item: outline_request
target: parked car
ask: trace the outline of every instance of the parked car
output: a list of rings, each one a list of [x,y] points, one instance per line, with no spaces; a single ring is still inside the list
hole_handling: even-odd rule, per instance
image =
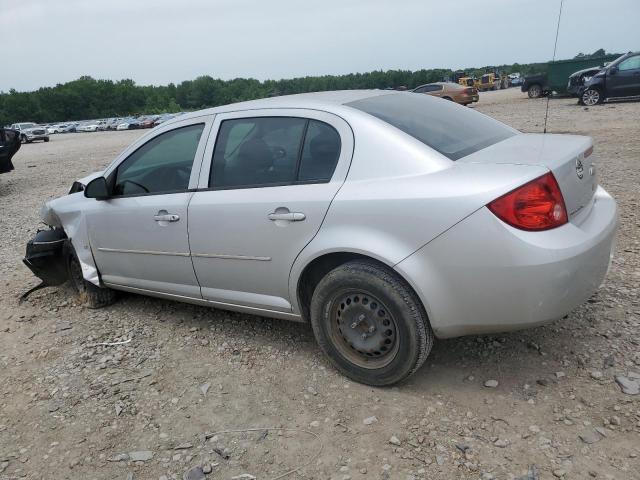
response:
[[[107,130],[107,121],[105,120],[101,120],[97,122],[97,131],[103,131]]]
[[[436,82],[434,83],[422,85],[412,90],[415,93],[424,93],[430,95],[435,96],[461,104],[465,106],[474,102],[478,102],[479,96],[477,89],[473,87],[466,87],[458,84],[447,82]]]
[[[86,122],[79,125],[76,129],[77,132],[94,132],[98,131],[98,122],[89,121],[91,122]]]
[[[0,128],[0,174],[7,173],[14,169],[12,159],[15,154],[21,147],[20,132],[10,129]]]
[[[588,80],[579,91],[580,99],[580,103],[589,106],[595,105],[603,102],[609,99],[619,99],[640,96],[640,52],[630,52],[623,55],[601,70]]]
[[[139,128],[151,128],[154,126],[154,122],[160,117],[156,115],[152,115],[154,116],[147,117],[140,121],[139,126]]]
[[[32,122],[22,122],[20,123],[16,123],[11,125],[11,129],[18,131],[20,135],[20,139],[22,143],[30,143],[37,140],[42,140],[45,142],[49,142],[49,136],[45,127],[36,124]]]
[[[519,329],[560,319],[596,292],[608,269],[617,224],[616,201],[597,184],[592,140],[585,136],[525,134],[471,109],[410,92],[352,90],[275,97],[189,113],[165,123],[140,137],[104,170],[75,182],[70,194],[47,202],[41,211],[43,222],[53,229],[38,233],[28,246],[25,263],[50,286],[68,279],[94,307],[109,305],[120,290],[283,319],[310,322],[319,345],[337,369],[357,382],[386,386],[406,378],[423,364],[435,339]]]
[[[119,124],[117,125],[116,130],[126,130],[138,128],[138,124],[136,119],[130,118],[126,118],[121,120]]]
[[[584,86],[585,82],[589,80],[604,67],[602,66],[598,66],[596,67],[592,67],[575,72],[571,75],[569,77],[567,85],[567,93],[573,96],[578,97],[580,89]]]
[[[124,119],[120,118],[112,118],[107,121],[107,130],[116,130],[118,125],[123,122],[121,121]]]
[[[156,126],[157,126],[175,117],[177,115],[171,114],[164,114],[160,116],[155,120],[153,125]]]

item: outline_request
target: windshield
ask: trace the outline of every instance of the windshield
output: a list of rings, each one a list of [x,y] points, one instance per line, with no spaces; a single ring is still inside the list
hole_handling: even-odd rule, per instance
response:
[[[348,103],[347,106],[358,109],[382,120],[408,134],[452,160],[456,160],[517,134],[516,131],[501,123],[477,112],[449,101],[414,93],[398,93],[372,97]]]

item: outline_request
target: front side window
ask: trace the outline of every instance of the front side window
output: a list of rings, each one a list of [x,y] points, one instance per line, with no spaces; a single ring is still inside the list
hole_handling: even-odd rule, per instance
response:
[[[631,57],[627,59],[626,59],[619,64],[619,69],[620,71],[624,71],[640,69],[640,55],[636,55],[638,56]]]
[[[127,195],[164,193],[186,191],[188,187],[192,167],[196,151],[204,128],[204,124],[198,124],[172,130],[157,136],[138,149],[119,165],[116,172],[114,195],[118,196]]]
[[[340,151],[340,143],[339,136],[333,128],[323,122],[295,117],[256,117],[250,118],[226,120],[221,123],[214,151],[209,182],[209,188],[244,188],[294,184],[300,182],[328,182],[333,174]]]

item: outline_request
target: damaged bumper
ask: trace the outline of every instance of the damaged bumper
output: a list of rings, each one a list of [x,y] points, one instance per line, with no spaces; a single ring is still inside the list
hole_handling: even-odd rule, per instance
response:
[[[67,244],[69,240],[63,230],[59,228],[52,228],[54,229],[40,231],[27,243],[26,254],[23,260],[24,264],[39,278],[40,278],[45,286],[55,286],[60,285],[68,279],[67,256]]]

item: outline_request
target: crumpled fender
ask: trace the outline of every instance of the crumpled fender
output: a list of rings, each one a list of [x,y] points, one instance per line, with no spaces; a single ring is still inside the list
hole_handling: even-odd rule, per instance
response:
[[[49,226],[63,228],[67,236],[71,241],[79,260],[85,280],[97,286],[100,286],[100,279],[90,246],[87,227],[86,214],[87,206],[83,192],[79,192],[48,201],[41,209],[40,214],[42,221]]]

